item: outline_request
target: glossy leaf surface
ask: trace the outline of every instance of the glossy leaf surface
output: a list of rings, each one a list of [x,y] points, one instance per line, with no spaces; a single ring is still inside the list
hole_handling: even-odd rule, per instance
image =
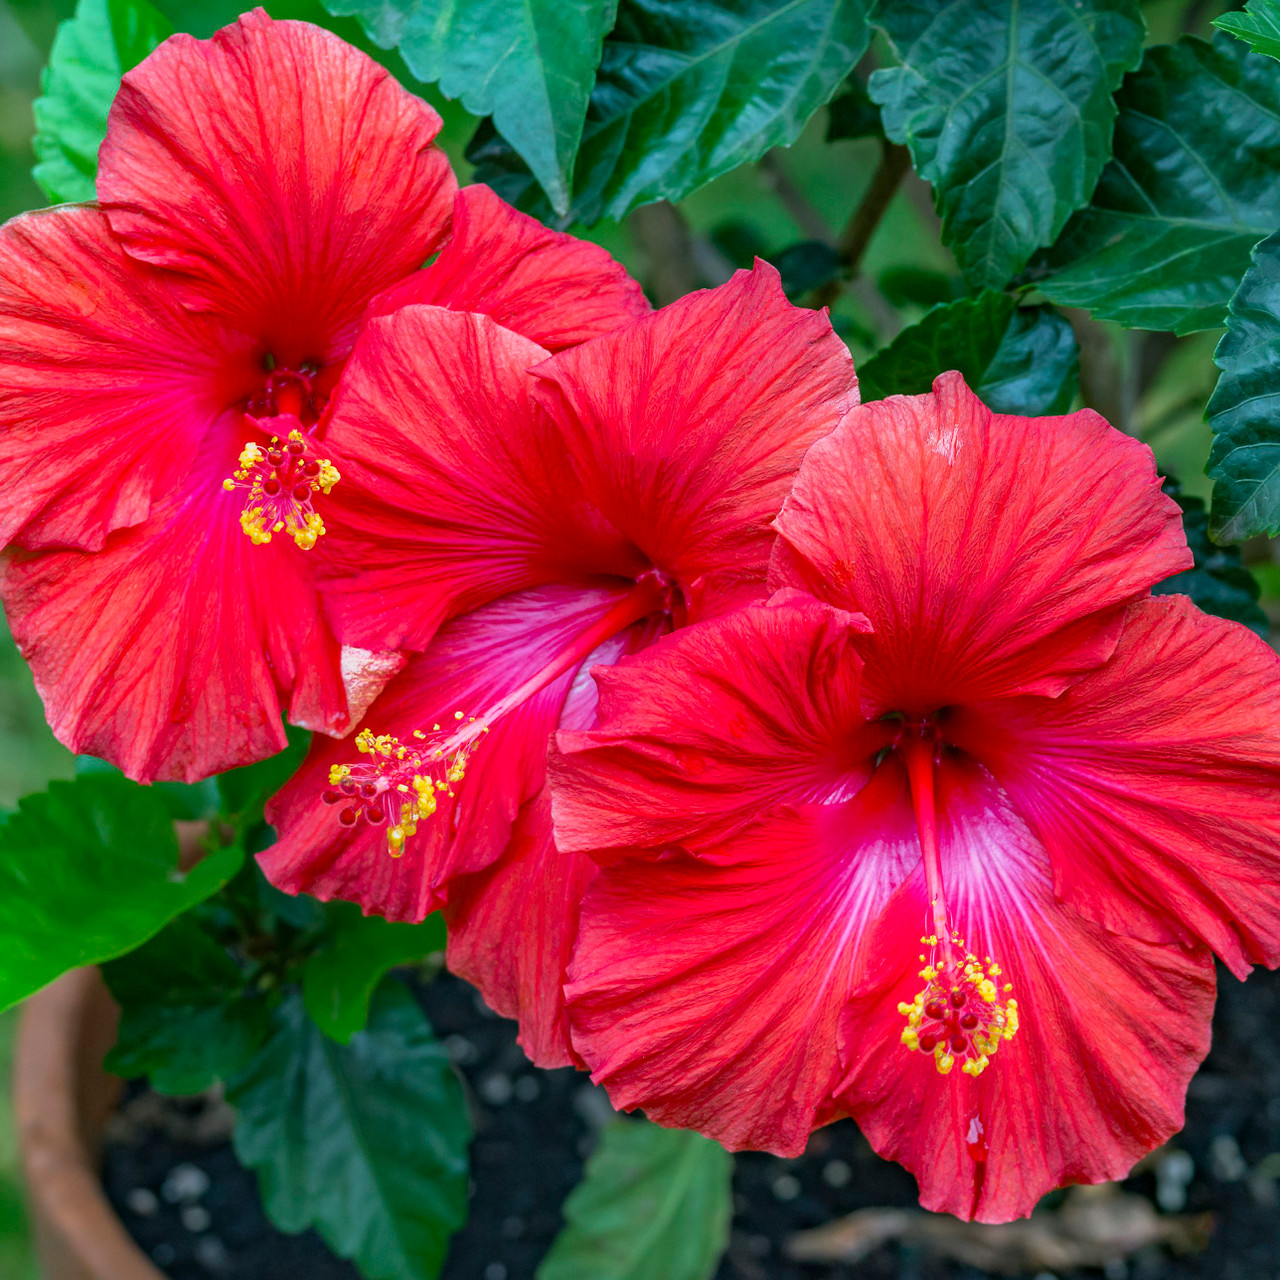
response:
[[[574,172],[572,203],[559,223],[623,217],[633,206],[662,199],[677,200],[736,166],[756,159],[771,147],[793,143],[812,114],[832,96],[864,51],[870,38],[865,0],[621,0],[614,30],[605,42]],[[498,138],[490,130],[478,135],[468,153],[478,164],[476,178],[546,221],[553,211],[531,186],[531,177]]]
[[[465,1219],[470,1122],[460,1082],[420,1009],[404,987],[390,979],[375,994],[368,1026],[343,1047],[325,1035],[309,1020],[300,995],[288,996],[276,1012],[273,1035],[250,1068],[228,1087],[228,1096],[240,1113],[233,1140],[240,1161],[257,1172],[264,1205],[271,1220],[285,1232],[314,1227],[337,1254],[353,1260],[367,1280],[430,1280],[439,1273],[450,1237]]]
[[[1280,222],[1280,64],[1251,52],[1245,45],[1221,33],[1211,44],[1194,37],[1149,49],[1139,70],[1127,77],[1117,97],[1121,111],[1115,129],[1114,158],[1102,175],[1089,206],[1075,216],[1038,267],[1051,273],[1038,284],[1055,303],[1089,309],[1095,316],[1130,326],[1186,333],[1222,324],[1232,293],[1249,264],[1250,248]]]
[[[559,213],[567,211],[574,160],[582,136],[587,104],[604,37],[613,24],[617,0],[325,0],[331,13],[358,17],[371,39],[384,48],[397,48],[413,74],[426,83],[438,83],[445,96],[459,99],[472,114],[492,117],[498,130],[527,164]]]
[[[975,297],[937,306],[858,368],[860,389],[864,403],[892,394],[922,394],[930,390],[938,373],[957,368],[978,396],[996,412],[1035,415],[1064,413],[1071,405],[1078,382],[1079,354],[1068,322],[1047,308],[1018,308],[1014,297],[989,290]]]
[[[60,25],[42,81],[42,95],[33,105],[36,127],[33,147],[38,161],[32,173],[51,203],[94,200],[98,149],[105,136],[108,112],[123,76],[173,31],[167,20],[146,0],[79,0],[74,17]]]
[[[539,1280],[710,1280],[727,1243],[732,1208],[732,1157],[718,1144],[691,1131],[661,1128],[646,1121],[619,1118],[603,1129],[599,1145],[588,1162],[583,1180],[568,1197],[564,1210],[567,1223],[536,1273]]]
[[[26,797],[0,827],[0,1008],[7,1007],[72,968],[112,959],[140,945],[189,907],[203,900],[231,877],[244,859],[238,844],[213,852],[186,874],[178,870],[178,844],[164,799],[147,789],[112,773],[91,773],[70,782],[52,782],[47,791]]]
[[[1230,303],[1226,331],[1213,356],[1221,372],[1205,413],[1215,437],[1207,469],[1214,482],[1210,527],[1213,538],[1222,542],[1238,542],[1255,535],[1280,533],[1280,236],[1279,232],[1256,247],[1250,267]]]
[[[1144,26],[1135,0],[982,0],[963,4],[950,0],[893,0],[876,14],[902,65],[875,71],[868,85],[871,98],[881,105],[886,134],[909,147],[918,173],[933,184],[944,235],[971,287],[1000,287],[1025,266],[1036,249],[1051,244],[1073,212],[1087,201],[1109,156],[1115,109],[1111,93],[1141,56]]]

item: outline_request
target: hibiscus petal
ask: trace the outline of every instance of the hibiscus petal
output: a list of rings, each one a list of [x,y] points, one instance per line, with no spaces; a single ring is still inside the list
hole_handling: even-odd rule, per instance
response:
[[[1255,964],[1280,965],[1280,750],[1280,656],[1247,628],[1202,613],[1183,596],[1165,596],[1131,605],[1117,650],[1109,662],[1056,700],[1030,698],[976,708],[957,721],[955,738],[994,772],[1051,855],[1056,891],[1087,915],[1115,931],[1154,940],[1201,941],[1214,949],[1240,978]]]
[[[317,548],[328,606],[342,641],[374,649],[425,648],[444,616],[472,609],[513,592],[548,582],[588,582],[606,573],[642,572],[647,566],[587,505],[553,423],[531,399],[527,368],[545,357],[543,349],[479,315],[415,305],[369,323],[345,372],[324,439],[344,477],[325,504],[325,520],[330,533]]]
[[[863,628],[861,620],[796,593],[796,598],[741,610],[678,632],[644,654],[594,673],[600,689],[600,728],[584,732],[560,731],[551,762],[557,843],[604,859],[608,850],[678,842],[695,851],[726,837],[775,806],[854,792],[863,782],[883,731],[877,725],[851,731],[860,721],[860,663],[854,645]]]
[[[650,307],[639,284],[600,246],[551,229],[513,208],[483,185],[462,188],[454,199],[452,237],[429,268],[413,273],[374,299],[369,316],[383,315],[413,303],[437,305],[454,310],[477,312],[555,352],[608,332],[649,313]]]
[[[846,806],[811,805],[767,819],[722,848],[625,858],[605,868],[587,892],[565,995],[574,1046],[620,1110],[640,1107],[659,1124],[697,1129],[733,1150],[753,1147],[792,1157],[802,1152],[811,1129],[840,1113],[833,1096],[839,1076],[836,1030],[842,1008],[861,978],[858,937],[876,917],[920,853],[903,775],[891,767]]]
[[[0,546],[17,536],[26,547],[58,545],[98,549],[112,530],[137,524],[186,477],[216,423],[230,429],[240,412],[227,407],[244,401],[257,379],[248,340],[183,311],[158,273],[121,251],[101,213],[89,207],[60,207],[18,217],[0,229],[0,470],[5,482],[5,501],[0,516]]]
[[[291,713],[333,733],[346,728],[346,702],[339,670],[339,649],[323,620],[307,557],[285,538],[254,547],[239,528],[235,501],[208,475],[198,497],[169,501],[141,525],[115,533],[98,553],[9,551],[0,587],[15,639],[31,666],[52,729],[69,750],[104,757],[141,782],[168,779],[190,782],[274,754],[286,745],[281,720],[282,704],[297,685]]]
[[[842,608],[866,613],[874,632],[861,647],[868,663],[867,680],[876,709],[927,713],[961,701],[1020,693],[1056,694],[1109,656],[1119,633],[1121,605],[1146,593],[1152,584],[1191,565],[1177,505],[1162,493],[1151,451],[1087,410],[1062,418],[1026,418],[992,414],[966,387],[959,373],[938,377],[930,395],[891,398],[856,408],[837,431],[810,450],[777,525],[780,538],[772,572],[773,584],[801,586]]]
[[[520,1019],[519,1045],[534,1064],[545,1069],[575,1064],[564,1018],[563,981],[576,935],[580,900],[596,874],[596,865],[583,854],[558,852],[553,839],[548,791],[544,790],[523,808],[514,825],[509,846],[492,866],[476,875],[458,877],[450,883],[446,917],[449,932],[448,969],[477,987],[491,1008],[505,1017]]]
[[[333,34],[305,22],[273,21],[259,8],[205,40],[175,35],[126,75],[112,107],[99,160],[97,190],[113,229],[135,257],[182,273],[191,299],[265,339],[272,353],[291,368],[311,359],[324,363],[346,356],[367,303],[375,294],[421,264],[446,234],[456,183],[443,153],[431,145],[442,124],[433,108],[401,88],[387,71]]]
[[[924,1207],[988,1222],[1028,1215],[1040,1196],[1057,1186],[1122,1178],[1137,1160],[1182,1127],[1186,1085],[1208,1049],[1215,973],[1207,951],[1150,945],[1111,934],[1054,900],[1047,855],[983,768],[950,760],[940,771],[938,790],[942,877],[953,924],[976,954],[997,959],[1017,1001],[1020,1026],[1013,1039],[1002,1043],[982,1075],[939,1074],[932,1058],[898,1043],[905,1020],[896,1010],[925,984],[917,974],[920,930],[928,915],[924,879],[918,871],[900,890],[866,944],[882,958],[880,973],[851,1002],[841,1030],[841,1054],[849,1073],[838,1095],[877,1151],[916,1174]]]
[[[558,849],[553,838],[549,791],[546,786],[520,810],[507,849],[484,871],[451,880],[445,912],[449,932],[448,967],[480,989],[490,1007],[505,1016],[520,1019],[519,1041],[529,1058],[541,1068],[575,1064],[564,1014],[563,984],[577,930],[582,895],[597,872],[594,862],[581,853]],[[585,727],[595,722],[598,687],[590,672],[653,640],[653,627],[641,624],[599,646],[575,676],[558,720],[561,727]]]
[[[452,797],[439,792],[437,813],[420,824],[399,858],[389,855],[385,828],[361,821],[349,828],[338,821],[338,808],[322,802],[332,764],[355,764],[360,758],[352,742],[315,741],[301,769],[268,805],[268,818],[279,834],[278,842],[258,856],[270,882],[287,892],[350,900],[387,919],[417,921],[444,903],[451,877],[484,869],[506,849],[518,811],[544,784],[546,747],[573,678],[572,669],[507,714],[480,740]],[[372,705],[361,726],[411,742],[414,730],[452,729],[456,714],[479,715],[547,665],[564,646],[609,610],[618,593],[551,587],[504,599],[446,625],[425,654],[415,656]]]
[[[562,426],[584,486],[609,520],[661,567],[687,585],[704,574],[761,582],[772,538],[771,525],[807,447],[833,428],[858,397],[850,352],[832,330],[825,314],[792,306],[785,298],[777,271],[763,262],[718,288],[689,295],[639,322],[560,354],[538,368],[540,395]]]

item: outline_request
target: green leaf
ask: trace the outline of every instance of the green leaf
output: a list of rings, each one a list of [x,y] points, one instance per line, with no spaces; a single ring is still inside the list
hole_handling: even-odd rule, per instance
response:
[[[107,1056],[105,1067],[126,1079],[147,1075],[153,1088],[172,1095],[194,1094],[241,1073],[264,1044],[271,1026],[267,1002],[246,992],[245,975],[223,947],[211,938],[190,913],[178,918],[140,948],[103,966],[103,975],[122,1012],[116,1045]]]
[[[567,1198],[564,1209],[567,1223],[536,1272],[539,1280],[710,1280],[727,1243],[732,1209],[732,1157],[718,1144],[691,1131],[661,1128],[646,1121],[616,1119],[603,1130],[599,1146],[588,1162],[583,1180]]]
[[[1226,331],[1213,354],[1221,375],[1205,411],[1214,439],[1206,471],[1215,482],[1212,498],[1210,533],[1217,542],[1237,542],[1259,534],[1275,535],[1280,529],[1280,236],[1279,232],[1255,247],[1251,264],[1230,302]]]
[[[559,213],[568,210],[573,164],[582,135],[589,94],[605,35],[613,24],[618,0],[325,0],[331,13],[358,17],[371,39],[384,48],[396,47],[415,76],[427,83],[437,82],[445,96],[458,99],[474,115],[492,116],[497,129],[523,158]]]
[[[995,412],[1040,415],[1066,412],[1074,398],[1078,376],[1078,350],[1068,322],[1047,308],[1018,308],[1014,297],[989,290],[975,297],[935,307],[859,368],[860,393],[864,403],[892,394],[922,394],[929,391],[938,372],[958,369],[972,390]]]
[[[367,1280],[428,1280],[439,1273],[450,1236],[465,1220],[470,1126],[465,1099],[457,1076],[413,998],[399,983],[388,979],[376,993],[368,1028],[343,1047],[321,1033],[308,1019],[300,995],[287,998],[276,1012],[274,1035],[250,1069],[228,1087],[228,1097],[240,1111],[233,1142],[240,1161],[257,1172],[264,1205],[271,1220],[283,1231],[297,1232],[314,1226],[336,1254],[353,1260]]]
[[[872,101],[866,87],[856,77],[850,77],[842,88],[829,104],[826,140],[831,141],[869,137],[883,138],[884,134],[879,107]]]
[[[1037,269],[1051,273],[1037,283],[1048,297],[1062,305],[1087,308],[1097,317],[1135,327],[1187,333],[1222,325],[1230,297],[1248,266],[1250,248],[1280,222],[1280,65],[1251,53],[1244,45],[1220,33],[1211,44],[1194,37],[1148,49],[1140,70],[1127,77],[1119,93],[1113,160],[1102,175],[1089,207],[1077,213]]]
[[[1280,59],[1280,2],[1276,0],[1249,0],[1243,12],[1233,12],[1222,15],[1214,20],[1214,26],[1246,42],[1256,52]]]
[[[375,916],[364,916],[355,904],[334,901],[325,906],[331,923],[329,937],[307,962],[302,973],[302,989],[307,1011],[318,1027],[331,1038],[345,1044],[365,1025],[372,993],[388,970],[400,965],[418,961],[445,948],[446,934],[442,916],[434,914],[421,924],[392,923]]]
[[[1178,593],[1188,595],[1197,606],[1206,612],[1244,624],[1265,638],[1269,630],[1268,618],[1258,604],[1261,589],[1253,576],[1242,564],[1238,548],[1216,546],[1209,538],[1209,523],[1204,501],[1184,493],[1174,479],[1166,479],[1163,489],[1183,507],[1184,532],[1194,557],[1194,567],[1156,584],[1151,590],[1154,595]]]
[[[191,821],[211,818],[219,812],[219,793],[216,779],[211,777],[194,784],[161,781],[150,785],[150,791],[164,802],[171,819]],[[75,772],[77,777],[93,773],[106,773],[123,776],[118,768],[94,756],[81,755],[75,758]]]
[[[282,751],[264,760],[223,773],[216,780],[220,801],[220,814],[243,830],[261,822],[263,805],[289,778],[301,764],[310,742],[310,733],[286,725],[289,745]]]
[[[867,0],[621,0],[614,30],[605,42],[574,172],[572,204],[557,224],[622,217],[634,206],[663,199],[677,200],[732,168],[756,159],[771,147],[793,143],[812,114],[827,101],[868,46]],[[478,165],[476,176],[542,219],[552,221],[551,210],[540,200],[515,158],[488,129],[478,132],[467,153]]]
[[[33,146],[38,161],[32,173],[51,203],[94,200],[98,149],[105,135],[108,111],[124,74],[174,31],[165,18],[145,0],[78,0],[74,18],[60,24],[42,80],[42,95],[33,105],[36,128]]]
[[[74,967],[110,960],[145,942],[173,918],[214,891],[234,875],[245,855],[238,844],[212,853],[187,874],[178,872],[178,845],[164,801],[152,791],[113,774],[90,774],[69,782],[52,782],[46,792],[26,797],[0,829],[0,1008],[7,1007]]]
[[[950,0],[893,0],[876,14],[902,65],[873,72],[868,87],[871,98],[881,105],[884,130],[892,140],[909,146],[917,171],[933,185],[944,236],[971,287],[1000,287],[1023,268],[1036,250],[1053,242],[1071,214],[1088,200],[1110,154],[1115,108],[1111,95],[1125,72],[1139,65],[1145,31],[1136,0],[984,0],[966,5]]]
[[[771,262],[779,271],[784,292],[793,300],[835,279],[841,269],[841,260],[838,252],[831,246],[819,241],[804,241],[789,246],[775,254],[769,255]]]

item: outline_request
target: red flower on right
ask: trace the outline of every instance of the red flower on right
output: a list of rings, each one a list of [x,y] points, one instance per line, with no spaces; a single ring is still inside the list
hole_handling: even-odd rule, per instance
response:
[[[798,1155],[813,1127],[852,1114],[876,1150],[914,1172],[925,1207],[990,1222],[1026,1215],[1048,1189],[1116,1178],[1182,1126],[1186,1085],[1208,1048],[1216,952],[1236,975],[1280,963],[1280,658],[1252,632],[1149,588],[1191,563],[1176,505],[1162,494],[1150,451],[1089,412],[1040,420],[991,414],[954,373],[928,394],[861,405],[809,452],[778,523],[769,601],[685,631],[595,677],[600,687],[598,728],[559,734],[552,797],[560,847],[589,853],[604,868],[587,893],[566,992],[573,1045],[618,1106],[743,1147]]]

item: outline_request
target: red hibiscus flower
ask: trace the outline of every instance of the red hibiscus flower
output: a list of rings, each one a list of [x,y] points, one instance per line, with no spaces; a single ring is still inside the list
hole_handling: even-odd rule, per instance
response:
[[[1186,1084],[1208,1048],[1216,951],[1237,975],[1280,960],[1280,659],[1246,628],[1199,613],[1184,596],[1151,597],[1150,585],[1191,564],[1175,505],[1162,495],[1149,451],[1087,411],[1045,420],[993,415],[950,373],[929,394],[863,405],[809,452],[779,521],[770,601],[691,630],[601,673],[597,730],[560,733],[552,767],[555,834],[563,850],[590,854],[603,868],[586,895],[565,993],[573,1045],[618,1106],[743,1147],[797,1155],[813,1127],[850,1113],[878,1151],[914,1172],[926,1207],[993,1222],[1025,1214],[1051,1187],[1116,1178],[1182,1125]]]
[[[372,650],[407,649],[416,654],[369,710],[356,744],[317,741],[305,766],[268,809],[281,840],[260,857],[268,878],[285,890],[352,899],[393,920],[417,920],[443,904],[450,924],[450,966],[477,984],[495,1010],[520,1019],[525,1052],[544,1066],[570,1061],[561,1018],[561,985],[581,892],[595,871],[589,859],[555,852],[543,775],[550,733],[595,722],[595,686],[587,670],[644,647],[674,627],[763,595],[774,519],[805,449],[857,402],[851,357],[823,316],[787,304],[774,269],[762,264],[720,288],[687,297],[647,319],[555,356],[484,318],[413,306],[371,324],[351,359],[328,428],[344,474],[324,517],[331,531],[318,550],[327,607],[343,642]]]
[[[206,41],[174,36],[123,79],[99,159],[99,206],[60,207],[19,217],[0,230],[0,471],[6,490],[0,544],[10,544],[0,586],[16,638],[33,668],[54,732],[72,749],[107,757],[135,778],[197,778],[282,748],[281,709],[297,724],[342,733],[351,721],[343,676],[359,677],[364,654],[341,652],[318,608],[309,551],[323,532],[325,496],[337,480],[322,440],[325,409],[364,317],[407,300],[486,311],[549,346],[569,345],[647,311],[640,290],[602,250],[544,230],[480,187],[458,192],[444,154],[432,145],[440,117],[365,56],[322,29],[253,12]]]

